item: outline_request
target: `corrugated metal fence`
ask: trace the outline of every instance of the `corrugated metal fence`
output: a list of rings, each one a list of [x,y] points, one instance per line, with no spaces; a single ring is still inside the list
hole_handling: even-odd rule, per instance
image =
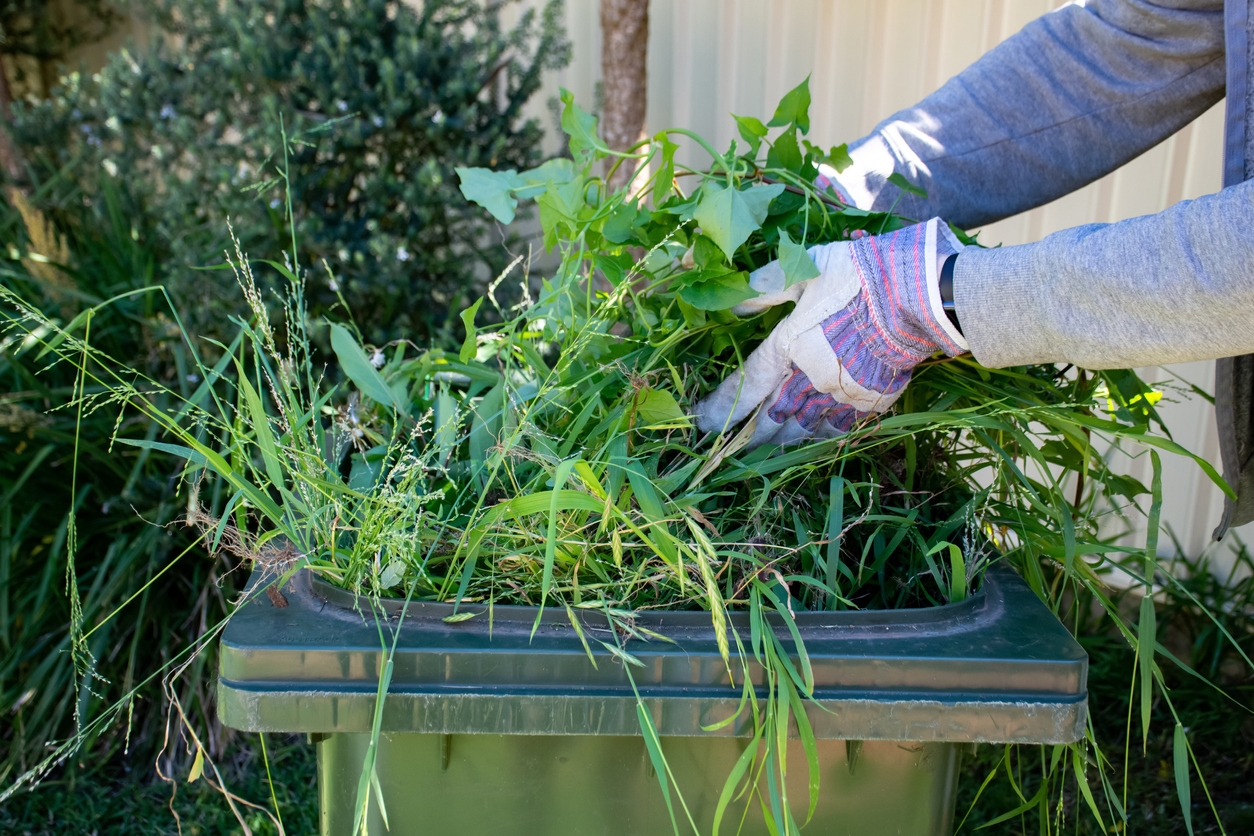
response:
[[[1062,4],[1043,0],[653,0],[650,12],[648,127],[689,127],[725,147],[736,134],[729,113],[769,117],[781,95],[809,74],[813,96],[811,139],[822,146],[859,138],[885,116],[920,99],[1026,23]],[[1218,190],[1220,183],[1222,108],[1220,104],[1163,144],[1089,187],[1041,208],[987,227],[980,237],[986,243],[1014,244],[1034,241],[1054,231],[1084,223],[1114,221],[1161,210],[1178,201]],[[1163,519],[1188,555],[1197,556],[1207,547],[1222,506],[1222,495],[1193,463],[1165,455]],[[552,76],[532,107],[547,127],[553,120],[545,103],[565,85],[585,108],[593,106],[600,72],[599,3],[595,0],[567,0],[566,23],[575,50],[570,66]],[[1162,411],[1177,441],[1219,466],[1218,444],[1209,403],[1198,399],[1165,404]],[[1148,381],[1183,379],[1210,391],[1214,363],[1203,362],[1143,371]],[[1128,473],[1149,484],[1148,457],[1127,461]],[[1227,546],[1211,547],[1216,570],[1226,564]],[[1164,536],[1159,553],[1174,553],[1172,540]],[[1143,525],[1126,542],[1144,542]],[[1254,537],[1254,527],[1246,527],[1238,536]]]

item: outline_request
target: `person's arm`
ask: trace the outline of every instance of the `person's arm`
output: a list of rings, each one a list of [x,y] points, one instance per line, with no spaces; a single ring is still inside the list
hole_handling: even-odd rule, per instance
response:
[[[957,258],[954,271],[954,297],[963,332],[977,361],[991,367],[1063,361],[1094,369],[1155,365],[1254,353],[1254,180],[1195,200],[1181,202],[1161,212],[1116,223],[1087,225],[1060,231],[1036,243],[993,249],[966,248]]]
[[[840,184],[859,208],[883,212],[899,198],[895,212],[918,220],[939,216],[965,229],[980,226],[1032,208],[1076,190],[1138,156],[1190,122],[1224,96],[1223,0],[1092,0],[1084,5],[1069,5],[1036,20],[992,50],[917,105],[893,115],[849,148],[855,164],[840,175]],[[896,171],[928,192],[926,200],[905,194],[885,180]]]

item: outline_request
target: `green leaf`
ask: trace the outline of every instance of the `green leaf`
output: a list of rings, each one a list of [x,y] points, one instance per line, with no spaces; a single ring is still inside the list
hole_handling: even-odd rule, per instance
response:
[[[116,442],[135,447],[158,450],[187,460],[201,466],[208,466],[208,459],[199,452],[187,447],[165,443],[138,439],[117,438]]]
[[[1192,836],[1193,830],[1191,819],[1191,790],[1189,778],[1188,753],[1188,745],[1184,727],[1178,721],[1174,729],[1173,744],[1173,759],[1175,782],[1179,801],[1188,834]]]
[[[514,196],[520,199],[529,199],[543,193],[549,184],[565,184],[579,176],[571,159],[559,157],[547,161],[538,167],[520,173],[517,178],[527,185],[520,187],[515,187]]]
[[[732,272],[726,267],[726,263],[717,244],[712,239],[705,235],[697,235],[693,241],[693,258],[695,263],[701,270],[705,271],[717,268],[723,268],[724,274]]]
[[[267,414],[259,395],[248,380],[243,367],[237,360],[238,378],[237,384],[244,395],[259,449],[260,448],[267,477],[273,486],[283,488],[285,481],[276,444]]]
[[[597,118],[585,111],[575,104],[573,94],[565,88],[559,88],[561,100],[564,106],[560,121],[561,128],[569,137],[569,147],[573,155],[577,157],[580,153],[605,149],[597,137]]]
[[[561,184],[549,183],[544,194],[539,197],[537,201],[541,223],[544,231],[544,245],[551,251],[558,241],[561,226],[565,225],[573,228],[578,223],[580,211],[585,204],[583,198],[584,178],[578,178],[567,183]]]
[[[748,283],[748,274],[742,271],[695,283],[681,289],[679,295],[682,300],[696,309],[709,311],[724,310],[759,295]]]
[[[460,623],[472,619],[481,613],[467,611],[444,617],[442,620],[445,623]]]
[[[1146,589],[1146,595],[1141,599],[1138,624],[1137,644],[1140,687],[1140,700],[1141,722],[1143,734],[1143,749],[1147,745],[1148,733],[1151,719],[1153,672],[1153,658],[1156,642],[1156,614],[1152,597]]]
[[[737,760],[725,781],[716,805],[712,829],[713,836],[718,836],[721,821],[740,781],[757,754],[762,732],[759,728],[752,739]]]
[[[798,144],[795,131],[791,130],[785,132],[776,138],[767,156],[767,168],[780,168],[795,172],[799,172],[804,162],[804,158]]]
[[[648,388],[643,390],[637,397],[636,406],[637,424],[645,426],[685,421],[686,416],[672,394],[667,391]]]
[[[608,241],[618,244],[625,244],[633,238],[637,229],[647,223],[650,218],[650,214],[641,210],[634,204],[629,202],[621,204],[614,209],[602,227],[602,234]]]
[[[769,127],[783,127],[794,123],[803,134],[807,133],[810,125],[808,111],[811,101],[811,95],[808,87],[809,75],[805,80],[782,98],[772,118],[768,124]]]
[[[510,191],[525,185],[514,170],[502,171],[494,171],[483,168],[456,167],[455,172],[459,175],[461,192],[469,200],[485,208],[499,221],[506,224],[511,223],[515,217],[517,201]]]
[[[804,247],[800,244],[793,242],[786,229],[780,228],[779,263],[785,274],[785,288],[789,287],[798,282],[815,278],[819,276],[820,272]]]
[[[714,182],[707,182],[702,188],[702,195],[694,215],[704,234],[710,237],[719,247],[730,261],[734,258],[734,253],[765,220],[770,202],[784,191],[784,185],[779,183],[748,188],[743,190],[727,187]]]
[[[404,569],[404,564],[398,560],[392,560],[379,575],[379,586],[384,589],[389,589],[396,586],[402,580]]]
[[[895,172],[887,178],[888,182],[899,187],[904,191],[922,198],[926,198],[927,194],[925,190],[909,182],[904,176]]]
[[[752,117],[743,117],[732,114],[737,123],[740,135],[750,146],[750,156],[756,157],[761,141],[767,135],[768,130],[759,119]]]
[[[659,205],[664,201],[674,185],[675,169],[674,157],[679,147],[677,143],[670,141],[665,131],[661,131],[654,138],[661,146],[661,157],[657,177],[652,195],[655,207]]]
[[[502,428],[504,399],[503,383],[498,383],[484,395],[482,399],[471,409],[474,415],[468,440],[470,460],[476,471],[480,471],[486,463],[488,450],[496,444]],[[481,483],[483,478],[481,473],[478,477]]]
[[[338,359],[345,374],[362,393],[379,404],[390,407],[399,412],[404,411],[389,388],[350,333],[343,326],[334,323],[330,324],[332,348]]]
[[[853,161],[848,152],[848,148],[847,144],[843,144],[832,147],[826,156],[826,162],[834,168],[837,173],[841,173],[853,165]]]
[[[642,702],[637,698],[636,708],[639,721],[649,757],[662,792],[671,819],[674,832],[678,833],[673,807],[670,795],[669,782],[666,762],[660,747],[660,741],[653,723]],[[619,656],[627,656],[624,652],[619,651]]]
[[[1090,788],[1081,758],[1083,743],[1071,745],[1073,757],[1073,769],[1077,783],[1093,816],[1098,820],[1100,827],[1100,832],[1106,832],[1104,822]]]
[[[545,546],[545,556],[543,568],[541,598],[541,609],[551,589],[554,565],[557,536],[557,524],[559,505],[559,500],[563,485],[574,468],[579,459],[570,459],[560,463],[557,467],[554,476],[554,484],[549,509],[549,515]]]
[[[482,296],[470,306],[461,312],[460,317],[465,327],[466,333],[459,355],[460,362],[465,363],[474,358],[477,349],[476,332],[474,320],[476,314],[483,301]]]
[[[967,576],[965,562],[961,549],[957,545],[950,543],[949,548],[951,567],[951,581],[950,603],[965,600],[967,596]]]

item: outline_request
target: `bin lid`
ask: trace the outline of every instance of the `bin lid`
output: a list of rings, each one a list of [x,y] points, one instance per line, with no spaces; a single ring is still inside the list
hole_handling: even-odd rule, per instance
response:
[[[400,629],[381,726],[384,732],[639,735],[635,695],[622,663],[595,640],[613,642],[604,615],[591,609],[576,612],[597,661],[594,667],[563,607],[548,607],[535,630],[536,608],[461,605],[474,618],[447,624],[453,604],[388,600],[379,604],[334,587],[302,568],[282,590],[288,606],[274,606],[257,571],[222,636],[218,690],[220,719],[242,731],[369,732],[372,725],[380,672],[395,630]],[[1087,655],[1066,629],[1011,568],[995,566],[986,571],[981,591],[964,602],[926,609],[797,613],[797,624],[814,673],[815,691],[806,710],[817,738],[1064,743],[1083,737],[1087,712]],[[720,656],[708,612],[640,613],[635,623],[674,640],[627,641],[623,647],[644,665],[630,669],[640,696],[662,735],[752,735],[750,712],[718,730],[704,730],[735,713],[741,700],[741,673],[733,658],[734,684]],[[748,614],[735,613],[730,623],[749,647]],[[779,617],[775,625],[784,647],[795,647]],[[749,673],[760,686],[761,669],[753,665]]]

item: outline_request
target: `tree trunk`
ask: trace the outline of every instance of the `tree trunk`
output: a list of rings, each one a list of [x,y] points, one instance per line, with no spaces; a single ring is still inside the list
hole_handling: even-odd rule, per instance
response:
[[[644,138],[647,95],[648,0],[601,0],[600,18],[603,36],[602,51],[602,75],[604,107],[601,123],[603,138],[611,149],[624,151]],[[634,160],[624,160],[615,173],[610,183],[611,188],[618,188],[625,184],[635,167]],[[606,160],[607,173],[617,160]]]

